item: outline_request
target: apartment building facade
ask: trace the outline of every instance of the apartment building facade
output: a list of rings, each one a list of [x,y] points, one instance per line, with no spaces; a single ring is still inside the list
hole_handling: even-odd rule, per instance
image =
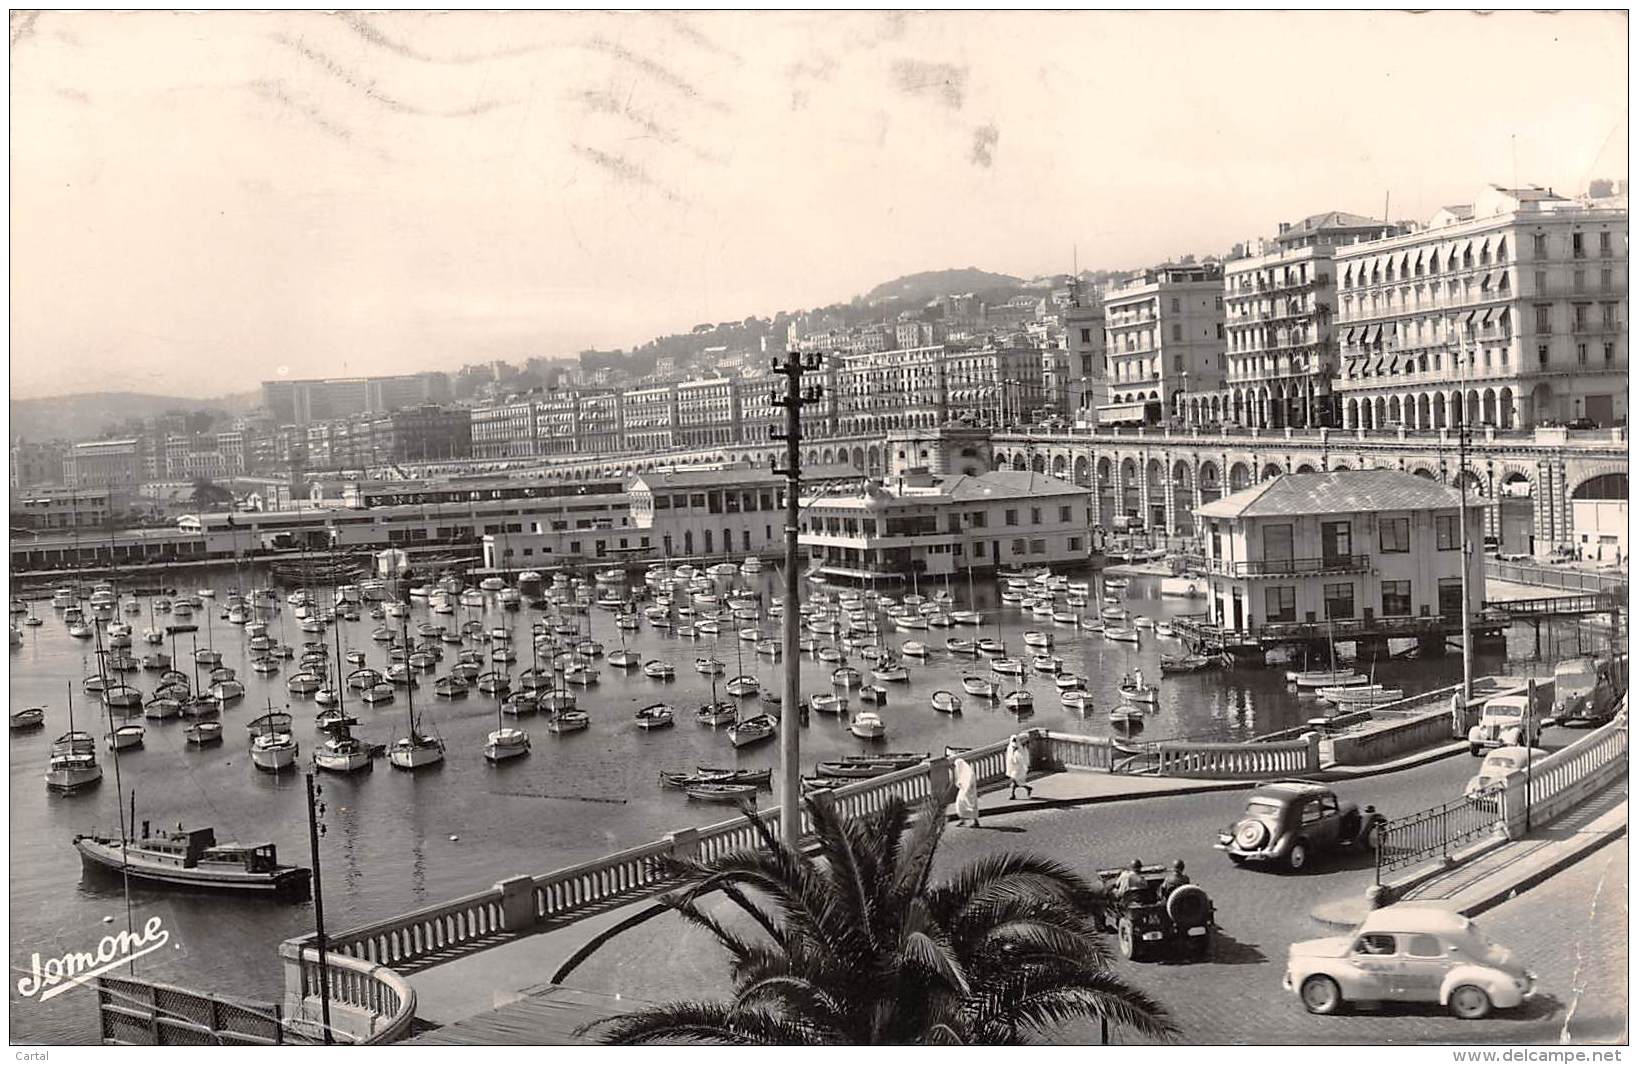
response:
[[[1219,263],[1191,265],[1165,265],[1134,275],[1122,284],[1104,292],[1105,350],[1110,403],[1099,411],[1099,422],[1110,424],[1154,424],[1186,422],[1190,416],[1187,396],[1219,392],[1223,377],[1225,343],[1223,273]]]
[[[1444,208],[1419,231],[1339,249],[1335,257],[1339,304],[1340,374],[1335,383],[1345,428],[1433,430],[1464,423],[1508,429],[1570,423],[1584,418],[1601,425],[1626,423],[1628,216],[1625,202],[1576,201],[1539,188],[1511,189],[1491,186],[1468,205]]]

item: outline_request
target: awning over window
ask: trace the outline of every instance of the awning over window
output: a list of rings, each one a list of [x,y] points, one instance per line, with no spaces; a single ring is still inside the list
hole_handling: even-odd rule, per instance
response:
[[[1458,315],[1457,321],[1459,325],[1466,326],[1471,324],[1477,312],[1473,310],[1469,310]]]
[[[1368,345],[1377,343],[1380,337],[1382,328],[1380,324],[1368,326],[1362,342]]]
[[[1478,320],[1478,324],[1482,326],[1487,326],[1492,322],[1497,313],[1497,308],[1488,308],[1483,311]]]

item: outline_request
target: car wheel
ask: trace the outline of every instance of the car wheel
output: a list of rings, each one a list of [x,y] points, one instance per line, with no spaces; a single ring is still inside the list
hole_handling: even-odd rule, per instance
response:
[[[1343,1005],[1343,999],[1337,982],[1328,976],[1316,975],[1304,980],[1299,991],[1303,1003],[1308,1012],[1319,1015],[1332,1015],[1340,1012]]]
[[[1472,757],[1479,757],[1483,751],[1480,745],[1469,743],[1469,752]]]
[[[1476,1020],[1484,1018],[1491,1012],[1492,1004],[1490,997],[1485,990],[1474,985],[1461,985],[1451,991],[1448,1004],[1450,1011],[1454,1016],[1466,1020]]]
[[[1286,858],[1286,864],[1290,872],[1299,872],[1306,864],[1306,845],[1299,840],[1291,846]]]
[[[1117,943],[1120,954],[1128,960],[1137,960],[1138,948],[1135,930],[1129,917],[1122,917],[1119,922],[1117,930]]]

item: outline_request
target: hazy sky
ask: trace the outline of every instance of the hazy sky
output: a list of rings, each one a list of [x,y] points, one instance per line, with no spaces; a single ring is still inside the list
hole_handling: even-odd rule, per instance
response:
[[[22,397],[113,388],[201,396],[251,389],[263,378],[397,372],[637,344],[662,331],[844,300],[903,272],[969,265],[1027,276],[1070,267],[1132,268],[1186,252],[1213,253],[1307,213],[1342,209],[1420,218],[1494,180],[1582,191],[1590,177],[1626,177],[1626,25],[1623,13],[743,14],[46,14],[11,17],[11,343],[13,395]]]

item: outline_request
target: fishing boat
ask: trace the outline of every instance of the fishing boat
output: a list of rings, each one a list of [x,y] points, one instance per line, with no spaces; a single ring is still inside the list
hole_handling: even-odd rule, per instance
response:
[[[119,751],[140,748],[144,745],[145,729],[141,724],[126,724],[115,727],[106,737],[108,748],[113,751]]]
[[[1316,694],[1323,700],[1345,708],[1369,707],[1397,701],[1403,699],[1405,694],[1403,690],[1373,683],[1362,685],[1317,689]]]
[[[70,730],[53,743],[49,757],[46,783],[49,790],[65,793],[71,793],[98,783],[102,778],[102,770],[96,759],[94,738],[88,733],[74,730],[73,722],[72,686],[68,692],[68,711]]]
[[[901,664],[890,659],[883,659],[871,668],[870,672],[872,677],[877,680],[886,682],[903,683],[908,682],[909,676],[907,668]]]
[[[101,693],[102,702],[106,707],[117,710],[132,710],[140,708],[144,701],[143,693],[137,688],[123,684],[109,684]]]
[[[1007,657],[991,660],[990,669],[996,674],[1008,676],[1021,676],[1025,670],[1020,659]]]
[[[1166,638],[1176,638],[1176,633],[1175,628],[1171,622],[1157,620],[1154,624],[1154,630],[1157,637]]]
[[[728,737],[731,744],[737,749],[773,738],[776,731],[776,724],[773,718],[766,714],[760,714],[736,721],[728,727]]]
[[[535,701],[539,710],[548,714],[576,710],[577,706],[577,698],[575,693],[565,688],[549,688],[535,693]]]
[[[329,772],[345,774],[373,768],[372,751],[368,745],[352,736],[348,725],[340,724],[328,730],[325,739],[315,747],[313,763],[317,769]]]
[[[811,711],[815,713],[838,714],[843,710],[846,704],[842,697],[833,693],[819,693],[809,697],[808,702]]]
[[[966,639],[951,637],[946,640],[945,646],[949,653],[971,657],[975,657],[978,653],[977,647],[974,641]]]
[[[850,666],[840,666],[832,671],[831,677],[833,685],[845,688],[858,688],[862,682],[862,676],[859,670]]]
[[[1108,717],[1112,726],[1128,730],[1134,730],[1142,726],[1144,718],[1142,711],[1130,705],[1124,704],[1117,704],[1108,710]]]
[[[145,821],[141,836],[123,839],[77,834],[73,842],[87,870],[112,873],[144,885],[260,895],[287,900],[305,899],[310,890],[311,870],[279,864],[274,843],[247,845],[217,842],[212,827],[150,831]]]
[[[1158,686],[1145,684],[1140,670],[1122,679],[1119,689],[1120,698],[1131,703],[1146,705],[1156,705],[1158,701]]]
[[[375,682],[360,690],[360,697],[363,702],[372,705],[380,705],[393,702],[395,698],[395,686],[390,682],[383,679]]]
[[[1093,705],[1092,696],[1084,690],[1078,689],[1068,689],[1060,692],[1060,701],[1066,708],[1080,712],[1092,709]]]
[[[947,690],[939,690],[934,692],[931,698],[931,704],[934,709],[940,712],[950,714],[959,714],[962,710],[962,701],[960,697]]]
[[[1061,657],[1049,655],[1035,655],[1031,661],[1031,666],[1036,672],[1049,675],[1056,675],[1063,670],[1064,663]]]
[[[684,785],[683,789],[689,800],[723,804],[735,804],[746,801],[754,801],[758,789],[753,785],[703,782]]]
[[[184,734],[187,745],[195,747],[202,747],[214,745],[223,741],[223,727],[220,721],[199,721],[184,730]]]
[[[1287,673],[1288,682],[1295,685],[1299,690],[1309,690],[1322,688],[1351,686],[1369,683],[1367,676],[1351,670],[1341,669],[1313,671],[1292,671]]]
[[[1215,656],[1203,655],[1169,656],[1163,654],[1160,659],[1160,668],[1163,675],[1199,672],[1213,668],[1218,665],[1218,660]]]
[[[819,778],[842,779],[866,779],[910,768],[927,759],[925,754],[884,753],[876,756],[864,755],[846,756],[840,759],[819,761],[814,770]]]
[[[1004,656],[1006,652],[1006,644],[997,638],[980,638],[975,642],[978,652],[987,656]]]
[[[407,734],[396,739],[388,748],[389,763],[397,769],[416,770],[441,763],[445,756],[445,743],[435,733],[421,729],[422,720],[416,715],[412,689],[408,694],[407,720],[408,728]],[[436,693],[440,685],[450,682],[447,691],[453,692],[458,684],[461,698],[465,695],[466,685],[451,678],[442,678],[433,685]]]
[[[1070,672],[1061,672],[1054,676],[1054,684],[1060,691],[1077,690],[1085,689],[1087,682],[1086,677]]]
[[[700,724],[715,727],[734,722],[737,715],[737,709],[736,704],[725,701],[715,701],[696,707],[695,721]]]
[[[655,703],[637,710],[635,717],[636,723],[639,729],[648,730],[655,730],[670,727],[674,724],[674,710],[666,703]]]
[[[597,670],[592,669],[588,666],[576,665],[564,670],[562,675],[564,683],[580,686],[591,686],[598,683],[599,674]]]
[[[1136,629],[1128,627],[1105,627],[1103,631],[1103,637],[1112,642],[1137,644],[1141,641]]]
[[[1132,619],[1133,627],[1139,629],[1153,630],[1155,627],[1155,620],[1148,616],[1139,614]]]
[[[675,668],[671,663],[659,660],[648,660],[642,667],[644,675],[651,679],[669,681],[675,679]]]
[[[242,699],[245,693],[245,686],[236,679],[224,679],[212,684],[209,689],[210,696],[219,704],[224,706]]]
[[[300,695],[311,695],[318,691],[323,685],[323,679],[318,673],[308,670],[304,670],[286,677],[286,688],[289,693]]]
[[[885,739],[886,734],[885,724],[876,712],[868,710],[863,710],[854,715],[848,726],[848,731],[860,739],[875,740]]]
[[[505,673],[493,670],[478,673],[475,679],[475,683],[481,694],[500,694],[510,690],[510,679]]]
[[[576,709],[565,709],[546,714],[546,730],[555,734],[564,734],[586,730],[590,723],[589,713]]]
[[[977,674],[963,674],[961,683],[964,691],[968,694],[988,699],[995,699],[999,693],[999,688],[995,681]]]
[[[469,694],[470,686],[463,678],[453,675],[436,679],[433,686],[434,694],[439,697],[449,699],[465,698]]]
[[[269,711],[249,722],[248,726],[250,738],[249,753],[253,764],[259,769],[276,772],[294,767],[299,753],[299,746],[293,735],[291,713],[272,711],[269,701]]]
[[[696,658],[695,663],[695,668],[698,673],[709,676],[721,675],[725,670],[725,664],[714,658]]]
[[[1005,709],[1016,714],[1030,713],[1034,707],[1033,694],[1026,689],[1016,689],[1005,694],[1002,698],[1002,703]]]
[[[862,703],[873,705],[884,706],[888,700],[888,689],[872,684],[862,686],[859,693],[859,698]]]

